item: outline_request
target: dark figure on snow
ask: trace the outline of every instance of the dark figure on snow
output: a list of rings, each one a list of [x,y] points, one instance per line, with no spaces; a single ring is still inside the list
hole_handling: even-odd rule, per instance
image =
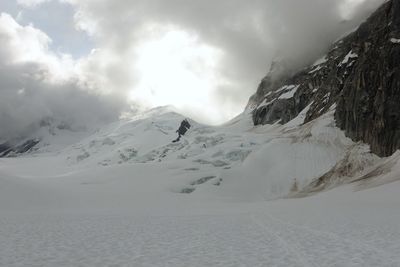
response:
[[[187,119],[184,119],[181,123],[180,127],[179,128],[176,132],[178,133],[178,138],[172,142],[178,142],[180,140],[181,136],[183,136],[191,126]]]

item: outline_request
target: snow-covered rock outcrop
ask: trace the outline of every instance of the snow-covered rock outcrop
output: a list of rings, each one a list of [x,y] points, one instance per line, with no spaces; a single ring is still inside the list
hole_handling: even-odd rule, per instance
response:
[[[327,54],[310,66],[293,75],[289,73],[277,77],[273,71],[263,79],[255,95],[250,98],[248,109],[253,109],[253,120],[255,125],[264,124],[269,124],[277,122],[284,124],[296,117],[305,108],[310,105],[306,115],[305,122],[312,121],[328,111],[332,106],[336,105],[335,119],[337,126],[345,131],[346,135],[356,141],[362,141],[370,145],[372,151],[380,156],[391,156],[400,146],[400,47],[397,40],[400,33],[400,1],[388,1],[354,32],[335,43]]]

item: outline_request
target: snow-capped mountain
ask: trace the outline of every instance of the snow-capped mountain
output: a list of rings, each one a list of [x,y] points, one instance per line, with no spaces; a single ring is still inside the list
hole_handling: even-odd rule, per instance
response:
[[[54,119],[46,119],[27,136],[1,142],[0,151],[0,266],[291,266],[400,266],[399,191],[400,187],[399,110],[400,1],[388,1],[357,30],[335,44],[327,54],[310,66],[294,74],[286,73],[283,66],[275,63],[270,74],[264,79],[244,112],[221,126],[204,125],[175,112],[171,107],[160,107],[95,128],[77,129]],[[175,143],[178,128],[185,118],[192,126],[179,141]]]
[[[399,92],[400,78],[398,63],[400,47],[395,41],[400,31],[400,4],[396,1],[388,1],[356,30],[334,44],[329,52],[311,65],[296,73],[285,72],[286,63],[273,62],[270,72],[262,81],[255,95],[251,97],[247,108],[244,113],[225,125],[214,127],[203,125],[192,121],[193,126],[181,142],[171,143],[176,137],[176,131],[184,117],[176,113],[169,107],[157,108],[135,116],[112,123],[94,130],[76,130],[55,120],[45,119],[30,137],[21,138],[11,146],[9,142],[0,145],[0,153],[5,156],[48,153],[53,152],[70,166],[109,166],[119,164],[154,163],[177,163],[183,169],[194,170],[206,173],[199,180],[212,180],[219,185],[224,179],[224,184],[234,183],[237,190],[247,190],[264,198],[306,195],[358,180],[368,184],[370,180],[381,179],[382,183],[393,178],[377,178],[376,176],[392,175],[390,166],[397,164],[400,126]],[[186,186],[183,191],[192,192],[196,186]],[[386,160],[377,156],[390,156]],[[195,180],[188,184],[198,184]]]
[[[46,152],[55,152],[60,150],[67,146],[75,143],[79,141],[83,138],[95,132],[97,127],[93,126],[87,127],[77,127],[60,120],[51,117],[47,117],[36,123],[33,123],[25,133],[18,136],[10,137],[0,140],[0,157],[19,157],[17,156],[40,154]]]
[[[252,113],[247,111],[231,121],[221,126],[206,126],[189,119],[192,126],[179,142],[172,142],[177,136],[176,131],[184,117],[166,106],[151,110],[128,119],[123,119],[105,126],[91,134],[85,133],[85,137],[70,145],[66,142],[58,142],[64,139],[62,135],[53,140],[47,139],[48,145],[39,147],[28,155],[40,158],[52,157],[60,165],[65,165],[71,169],[104,168],[125,165],[134,168],[138,164],[150,164],[177,168],[185,178],[178,183],[172,183],[171,192],[194,193],[198,189],[212,185],[214,194],[233,197],[267,199],[302,196],[358,180],[371,180],[378,179],[374,173],[381,169],[380,175],[392,177],[398,174],[384,167],[389,160],[397,165],[398,153],[387,159],[382,159],[370,152],[368,145],[351,141],[334,123],[334,106],[325,114],[314,120],[304,124],[306,118],[307,108],[295,118],[285,124],[275,124],[255,127],[252,122]],[[394,178],[379,178],[382,183]]]
[[[253,113],[253,120],[256,125],[278,122],[285,123],[292,119],[307,108],[305,122],[311,121],[326,113],[331,107],[335,106],[335,121],[338,127],[345,131],[346,135],[356,141],[362,141],[370,145],[372,151],[381,156],[391,156],[400,146],[400,60],[400,46],[398,41],[400,37],[400,1],[387,1],[366,21],[356,30],[334,44],[328,53],[309,66],[293,74],[281,70],[277,75],[273,69],[262,81],[256,93],[249,101],[248,108],[255,109]]]
[[[61,150],[29,154],[15,158],[0,159],[0,238],[0,265],[5,266],[69,266],[73,265],[92,266],[114,265],[129,266],[225,266],[233,265],[254,266],[327,266],[332,263],[341,266],[397,266],[400,262],[398,251],[399,230],[398,195],[400,171],[399,152],[388,158],[382,158],[370,153],[367,145],[353,142],[334,124],[334,109],[304,125],[305,111],[284,125],[253,126],[251,113],[244,113],[230,122],[218,127],[205,126],[188,119],[192,126],[179,142],[171,143],[178,136],[175,131],[184,117],[162,107],[136,117],[115,122]],[[312,197],[302,198],[325,189],[334,189]],[[333,188],[352,181],[352,185]]]

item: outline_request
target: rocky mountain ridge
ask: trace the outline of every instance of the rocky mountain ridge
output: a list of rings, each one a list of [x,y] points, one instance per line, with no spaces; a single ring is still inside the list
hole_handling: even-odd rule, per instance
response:
[[[31,154],[43,152],[47,152],[47,148],[51,146],[54,147],[49,150],[58,150],[55,148],[62,148],[66,145],[74,143],[93,132],[94,130],[90,128],[85,128],[73,126],[61,120],[50,117],[46,117],[36,123],[31,124],[27,133],[19,136],[10,137],[0,140],[0,158],[5,157],[17,157],[26,154]]]
[[[301,111],[306,112],[305,123],[319,117],[332,107],[336,107],[335,120],[338,127],[345,131],[346,135],[355,141],[362,141],[370,145],[372,152],[380,156],[390,156],[400,147],[400,1],[390,0],[385,3],[351,34],[336,42],[325,56],[311,65],[294,74],[282,73],[276,74],[276,65],[271,71],[261,82],[256,93],[250,98],[247,108],[252,110],[254,125],[279,123],[284,124],[296,117]]]

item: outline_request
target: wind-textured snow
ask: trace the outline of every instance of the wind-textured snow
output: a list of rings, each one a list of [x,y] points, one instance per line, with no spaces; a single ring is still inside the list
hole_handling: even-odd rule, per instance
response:
[[[388,158],[381,159],[369,153],[366,145],[352,143],[334,124],[333,110],[316,120],[303,125],[309,106],[287,125],[270,125],[253,127],[250,113],[244,113],[222,126],[210,127],[191,121],[192,127],[178,144],[170,142],[177,137],[175,131],[183,117],[166,109],[156,109],[140,116],[115,122],[74,144],[59,151],[59,146],[49,146],[46,153],[0,160],[0,266],[239,266],[400,266],[400,227],[399,198],[400,156],[399,152]],[[337,173],[337,183],[346,180],[354,183],[304,198],[297,198],[315,179],[339,166],[345,160],[348,164],[345,170]]]

